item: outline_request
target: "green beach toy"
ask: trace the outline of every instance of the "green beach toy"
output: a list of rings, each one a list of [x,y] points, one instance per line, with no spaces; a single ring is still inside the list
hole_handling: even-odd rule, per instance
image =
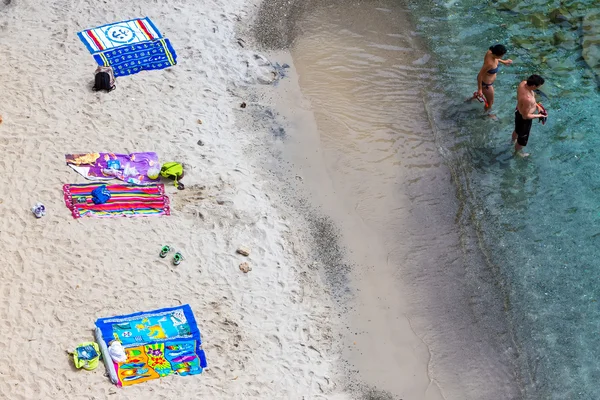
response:
[[[76,368],[82,368],[89,371],[94,370],[98,365],[100,356],[100,352],[99,345],[94,342],[88,342],[79,344],[73,353],[73,357]]]

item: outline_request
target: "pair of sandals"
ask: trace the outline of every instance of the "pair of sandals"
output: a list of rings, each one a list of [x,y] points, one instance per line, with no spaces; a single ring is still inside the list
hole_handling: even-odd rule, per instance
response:
[[[181,252],[177,251],[174,256],[173,259],[173,263],[175,266],[179,265],[184,258]],[[160,258],[166,258],[167,254],[173,249],[168,245],[164,245],[166,246],[163,246],[159,254]]]
[[[541,114],[545,116],[543,117],[538,119],[538,122],[541,122],[544,126],[547,120],[547,116],[548,114],[546,110],[542,105],[542,103],[537,103],[537,105],[541,108],[540,113]]]

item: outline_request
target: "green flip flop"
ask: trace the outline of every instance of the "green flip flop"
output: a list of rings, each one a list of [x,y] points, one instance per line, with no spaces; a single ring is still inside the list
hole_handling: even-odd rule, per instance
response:
[[[177,266],[178,265],[179,265],[184,258],[182,254],[179,251],[175,253],[173,260],[173,264]]]
[[[165,258],[170,251],[171,251],[171,247],[167,245],[163,246],[159,254],[159,255],[161,258]]]

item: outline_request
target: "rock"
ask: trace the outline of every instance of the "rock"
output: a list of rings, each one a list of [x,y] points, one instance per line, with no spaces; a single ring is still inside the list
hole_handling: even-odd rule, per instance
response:
[[[200,124],[202,124],[203,123],[201,119],[197,119],[197,123]]]
[[[558,31],[553,33],[553,41],[552,43],[556,46],[560,45],[561,44],[566,41],[566,37],[564,33],[562,31]]]
[[[581,41],[582,47],[582,55],[585,61],[596,76],[600,75],[600,11],[596,10],[587,14],[584,19],[582,25],[583,36]]]
[[[241,108],[246,108],[247,105],[246,102],[242,102],[240,105]]]
[[[554,32],[552,39],[552,45],[568,50],[576,50],[579,46],[579,40],[578,35],[571,31],[559,30],[561,31]]]
[[[247,273],[252,270],[251,266],[246,262],[244,262],[239,265],[239,268],[242,272]]]
[[[511,38],[511,40],[515,46],[523,48],[527,50],[531,50],[535,47],[537,43],[534,38],[524,37],[516,37],[516,36]]]
[[[242,255],[245,256],[249,256],[250,252],[250,249],[244,246],[240,246],[237,250],[237,253]]]
[[[262,84],[266,85],[271,84],[276,80],[277,76],[276,72],[272,70],[262,70],[264,71],[260,71],[256,78],[259,83]]]
[[[257,65],[262,66],[270,66],[271,64],[271,62],[265,57],[261,55],[257,54],[255,54],[254,57],[257,62]]]
[[[547,29],[548,27],[548,22],[545,17],[545,16],[537,14],[534,14],[529,17],[533,26],[540,29]]]
[[[204,142],[202,140],[198,140],[197,144],[200,146],[204,146]]]
[[[557,24],[568,23],[568,18],[565,16],[566,12],[560,9],[555,9],[549,13],[549,18],[552,23]]]
[[[516,12],[519,4],[519,0],[505,0],[497,3],[497,9],[501,11],[505,11]]]

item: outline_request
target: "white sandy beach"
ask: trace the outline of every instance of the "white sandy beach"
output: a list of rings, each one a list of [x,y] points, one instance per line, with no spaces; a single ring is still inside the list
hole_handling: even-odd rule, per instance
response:
[[[250,129],[235,123],[240,101],[235,92],[257,82],[257,73],[270,74],[253,67],[252,51],[236,44],[235,26],[246,22],[254,5],[240,1],[185,2],[181,1],[104,2],[15,0],[0,7],[1,61],[1,159],[0,236],[4,248],[0,316],[0,398],[7,399],[278,398],[329,398],[344,389],[334,377],[335,350],[328,296],[319,278],[304,261],[308,250],[300,244],[290,247],[294,217],[275,207],[268,195],[274,188],[256,166],[248,149],[263,140]],[[209,367],[201,376],[168,377],[119,390],[109,382],[102,364],[92,372],[75,369],[67,352],[80,343],[93,340],[92,329],[96,318],[185,304],[191,304],[203,336]],[[131,219],[73,219],[62,198],[62,184],[87,182],[64,164],[64,154],[97,151],[121,152],[156,151],[164,161],[180,161],[186,165],[185,191],[166,184],[172,206],[172,216]],[[178,54],[178,64],[170,69],[145,72],[117,79],[117,89],[109,94],[90,91],[96,63],[75,34],[82,29],[147,15],[171,41]],[[171,244],[187,257],[178,268],[157,256],[163,244]],[[47,215],[38,221],[29,210],[38,200],[46,205]],[[252,251],[248,259],[234,253],[238,245],[247,245]],[[242,261],[248,261],[254,269],[246,275],[237,268]]]
[[[178,0],[127,2],[58,1],[41,4],[32,0],[16,0],[0,6],[1,62],[0,140],[1,150],[0,239],[5,252],[0,290],[0,399],[152,399],[157,398],[262,399],[331,399],[368,398],[351,389],[341,349],[352,345],[340,336],[340,308],[333,300],[322,271],[316,268],[305,222],[281,196],[281,183],[264,167],[270,153],[262,148],[272,137],[268,122],[254,126],[249,115],[259,107],[296,107],[302,101],[294,72],[283,86],[264,85],[272,78],[272,68],[256,57],[249,28],[258,10],[259,1],[224,0],[196,3]],[[171,376],[120,389],[109,382],[102,364],[92,372],[75,369],[67,352],[82,342],[92,341],[95,319],[190,303],[201,331],[209,367],[200,375],[185,377]],[[141,218],[73,219],[63,200],[62,184],[89,182],[65,165],[65,153],[105,152],[129,153],[155,151],[163,162],[174,161],[185,163],[185,191],[165,182],[172,206],[171,216]],[[113,22],[149,16],[176,49],[179,64],[166,70],[148,71],[117,79],[117,89],[109,94],[91,91],[95,61],[77,37],[77,31]],[[437,398],[424,345],[405,319],[401,320],[393,350],[394,365],[382,364],[375,357],[369,362],[393,377],[395,371],[403,373],[395,383],[408,398]],[[177,268],[157,254],[166,243],[183,252],[185,259]],[[37,202],[45,203],[48,215],[37,220],[29,209]],[[252,249],[248,258],[235,253],[241,244]],[[238,265],[246,260],[253,269],[246,275]],[[307,106],[299,115],[312,120]],[[251,99],[261,98],[262,104],[251,104]],[[292,91],[281,98],[276,91]],[[284,55],[278,62],[292,62]],[[239,108],[247,100],[248,109]]]

